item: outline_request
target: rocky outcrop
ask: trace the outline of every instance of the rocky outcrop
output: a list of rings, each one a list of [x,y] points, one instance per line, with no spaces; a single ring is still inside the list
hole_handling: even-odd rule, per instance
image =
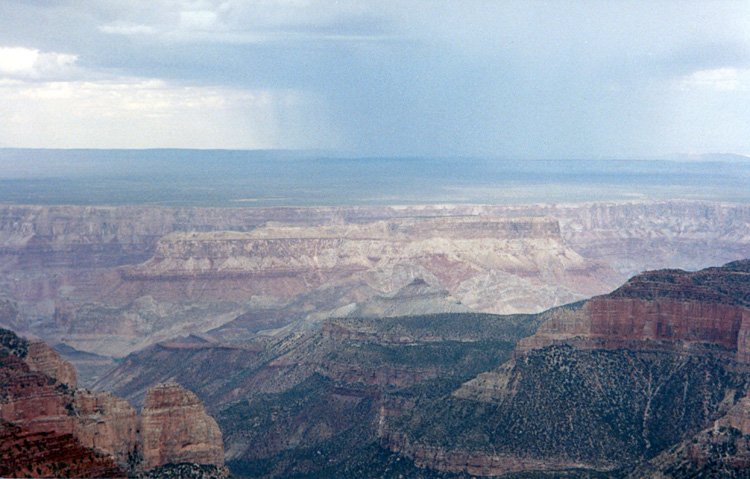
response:
[[[42,341],[31,341],[28,345],[27,353],[24,359],[32,371],[38,371],[53,378],[59,382],[73,389],[77,388],[77,377],[75,368],[69,363],[63,359],[59,353]]]
[[[145,403],[141,412],[141,438],[143,463],[145,470],[171,463],[188,462],[223,466],[224,454],[221,432],[215,420],[207,414],[200,400],[192,393],[175,384],[163,384],[152,387],[147,393]]]
[[[74,411],[72,389],[40,371],[33,371],[21,356],[25,356],[27,351],[19,349],[20,356],[0,352],[0,451],[3,459],[0,463],[0,475],[7,477],[18,477],[22,476],[45,477],[66,475],[76,477],[125,477],[125,472],[111,457],[103,455],[85,444],[75,435],[77,420]],[[5,337],[10,336],[5,329]]]
[[[65,477],[88,478],[127,478],[126,472],[109,457],[103,457],[92,450],[81,445],[74,435],[53,431],[31,432],[26,428],[0,420],[0,477]]]
[[[548,322],[541,326],[535,335],[519,342],[519,351],[562,343],[574,343],[580,347],[631,348],[645,347],[650,348],[666,343],[673,348],[675,344],[718,347],[742,363],[750,361],[750,259],[731,263],[719,268],[710,268],[694,273],[677,270],[653,271],[636,276],[611,294],[594,298],[581,305],[559,309]]]
[[[69,389],[43,373],[31,371],[28,366],[22,359],[8,355],[0,355],[0,380],[3,386],[0,392],[0,419],[12,423],[22,425],[32,433],[48,431],[57,431],[62,434],[72,434],[74,427],[74,419],[70,414],[73,400]]]
[[[158,387],[149,391],[147,406],[140,417],[126,401],[106,393],[74,390],[75,374],[71,376],[72,366],[61,359],[56,352],[42,343],[25,341],[6,330],[0,331],[0,451],[8,451],[0,468],[0,474],[6,476],[31,475],[35,477],[64,474],[80,477],[100,477],[125,476],[125,469],[145,470],[168,463],[190,462],[223,466],[223,444],[217,424],[205,411],[195,395],[175,385]]]
[[[127,465],[132,458],[133,453],[138,449],[140,422],[137,411],[132,407],[125,400],[104,392],[93,393],[85,390],[77,390],[75,394],[73,405],[77,419],[75,423],[75,435],[83,445],[112,457],[119,464]]]

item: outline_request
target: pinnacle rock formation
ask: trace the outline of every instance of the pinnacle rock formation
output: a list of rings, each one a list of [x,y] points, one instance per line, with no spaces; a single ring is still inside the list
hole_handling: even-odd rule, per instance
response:
[[[191,463],[222,467],[224,453],[222,437],[216,421],[207,414],[197,396],[176,385],[160,385],[150,389],[141,416],[125,400],[104,392],[92,392],[75,388],[75,370],[45,343],[24,340],[8,330],[0,329],[0,451],[4,460],[0,464],[0,475],[15,477],[23,476],[124,477],[126,473],[137,474],[171,463]]]

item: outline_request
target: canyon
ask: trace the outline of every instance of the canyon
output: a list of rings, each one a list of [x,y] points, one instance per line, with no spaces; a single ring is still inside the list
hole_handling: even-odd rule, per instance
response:
[[[26,335],[108,357],[121,357],[157,342],[222,329],[219,340],[238,340],[233,331],[245,338],[299,321],[317,321],[375,297],[391,294],[420,277],[473,311],[499,314],[530,313],[611,291],[630,276],[644,270],[667,267],[696,269],[750,256],[750,208],[742,205],[677,201],[576,204],[375,206],[295,208],[212,208],[32,206],[0,206],[0,297],[13,301],[19,312],[7,326]],[[81,380],[90,385],[98,373],[87,374]],[[242,328],[232,328],[230,322],[243,317]]]
[[[743,463],[742,438],[748,423],[746,395],[750,385],[750,366],[741,352],[741,338],[750,289],[750,261],[743,260],[694,272],[667,270],[644,272],[609,294],[535,314],[496,315],[457,311],[391,317],[343,316],[324,319],[318,329],[290,330],[287,335],[263,336],[239,343],[221,343],[208,336],[196,336],[154,345],[128,357],[96,385],[111,390],[137,404],[143,401],[149,384],[172,379],[195,391],[216,415],[227,445],[226,459],[234,472],[246,476],[350,477],[354,469],[358,477],[390,477],[394,468],[405,477],[501,476],[507,474],[584,474],[591,470],[595,477],[620,477],[629,466],[652,468],[656,478],[665,470],[690,471],[716,462],[720,449],[736,443],[739,452],[721,467],[740,467]],[[404,297],[451,298],[418,279],[401,291]],[[665,457],[684,442],[684,454]],[[374,303],[390,305],[385,297]]]
[[[651,464],[656,472],[703,457],[744,430],[744,405],[750,371],[750,301],[748,282],[750,250],[750,206],[677,200],[673,201],[499,206],[459,205],[228,209],[147,207],[1,206],[0,220],[0,325],[26,335],[24,359],[9,353],[7,363],[32,379],[46,403],[7,401],[2,410],[8,436],[36,438],[54,424],[82,456],[96,450],[111,461],[98,465],[97,474],[121,474],[137,446],[140,468],[157,469],[170,460],[226,464],[240,476],[285,477],[378,477],[456,477],[586,470],[615,474],[629,464]],[[661,456],[694,436],[701,445],[672,457]],[[176,445],[169,437],[200,437]],[[707,436],[712,427],[734,436]]]

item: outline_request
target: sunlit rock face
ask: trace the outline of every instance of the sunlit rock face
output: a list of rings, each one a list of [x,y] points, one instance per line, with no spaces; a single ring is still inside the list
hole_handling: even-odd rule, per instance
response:
[[[637,276],[610,294],[593,298],[578,308],[562,308],[531,337],[520,341],[520,351],[566,342],[588,347],[619,348],[650,348],[659,343],[677,343],[688,346],[692,344],[718,346],[733,358],[745,363],[750,359],[750,260],[742,260],[720,267],[707,269],[692,273],[679,270],[665,270],[649,272]]]
[[[221,432],[215,420],[207,414],[202,404],[194,394],[175,384],[163,384],[152,387],[147,393],[145,403],[141,412],[141,440],[144,469],[150,469],[170,463],[195,463],[222,466],[224,462],[224,450]]]
[[[515,276],[529,281],[561,283],[568,281],[576,282],[595,272],[614,274],[602,265],[588,262],[563,244],[557,221],[546,218],[449,218],[409,219],[340,226],[298,227],[263,227],[250,232],[175,233],[159,239],[154,257],[136,266],[120,269],[125,291],[147,286],[151,295],[162,300],[175,300],[187,282],[192,282],[192,297],[237,300],[255,295],[273,295],[291,297],[307,292],[324,284],[342,280],[354,274],[401,264],[414,265],[427,271],[451,290],[465,281],[493,270],[511,272]]]
[[[3,476],[17,476],[47,477],[59,475],[81,477],[126,477],[126,471],[135,474],[170,463],[191,463],[222,467],[224,453],[222,437],[215,420],[207,414],[195,395],[175,384],[155,386],[147,391],[147,401],[140,416],[125,400],[107,393],[75,389],[75,370],[45,343],[24,340],[8,330],[0,329],[0,450],[3,456],[0,472]]]

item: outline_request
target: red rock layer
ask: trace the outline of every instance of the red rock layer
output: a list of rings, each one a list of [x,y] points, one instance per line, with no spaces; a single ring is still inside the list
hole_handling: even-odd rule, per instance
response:
[[[0,356],[0,409],[0,419],[9,422],[22,424],[29,432],[34,433],[54,430],[61,434],[72,434],[74,430],[74,420],[69,414],[72,407],[72,398],[70,392],[50,377],[38,371],[31,371],[28,365],[22,360],[14,356]]]
[[[76,371],[72,364],[62,359],[61,355],[42,341],[33,341],[28,344],[28,351],[25,360],[32,370],[41,372],[72,388],[76,388],[77,384],[77,380]]]
[[[626,298],[597,298],[590,301],[586,308],[591,318],[590,338],[601,340],[606,345],[613,345],[619,342],[626,342],[646,340],[662,341],[702,342],[720,345],[732,349],[738,349],[738,335],[745,321],[750,320],[750,310],[740,306],[693,300],[681,301],[673,299],[646,300]]]
[[[109,457],[99,455],[90,449],[83,447],[76,437],[70,434],[62,434],[53,431],[33,432],[23,427],[0,421],[0,477],[57,477],[102,478],[127,477],[126,473]]]
[[[574,342],[581,346],[604,347],[638,347],[639,343],[647,342],[652,346],[658,342],[681,343],[685,344],[698,343],[719,346],[735,354],[736,360],[750,362],[750,259],[728,264],[720,268],[711,268],[693,273],[674,270],[647,272],[632,279],[622,287],[610,294],[593,298],[579,308],[561,308],[531,337],[520,341],[518,350],[522,351],[562,342]]]
[[[201,402],[193,393],[173,384],[162,384],[149,389],[141,415],[141,442],[144,468],[149,469],[170,463],[190,462],[222,466],[224,453],[221,432],[215,420],[206,413]]]
[[[114,396],[108,393],[94,393],[78,390],[75,395],[74,407],[78,416],[75,425],[75,435],[83,445],[111,456],[120,464],[126,464],[131,453],[137,449],[138,433],[140,425],[136,410],[123,399]]]
[[[79,440],[77,436],[77,421],[72,391],[69,387],[40,371],[32,370],[28,362],[15,356],[0,354],[0,458],[0,476],[22,477],[27,475],[33,477],[126,477],[125,472],[108,456],[101,454]],[[66,367],[54,367],[55,362],[36,362],[31,358],[30,363],[45,367],[50,366],[53,371],[66,371]],[[46,345],[37,345],[30,343],[27,358],[33,354],[32,350],[45,352]]]
[[[149,390],[142,417],[124,400],[106,393],[94,393],[73,389],[68,383],[75,383],[75,374],[69,375],[71,366],[45,344],[27,342],[4,330],[6,343],[19,346],[15,352],[24,357],[8,354],[10,350],[0,345],[0,453],[0,476],[23,476],[44,477],[64,475],[76,477],[99,477],[124,476],[124,472],[115,463],[128,467],[131,458],[142,452],[144,470],[170,463],[187,462],[222,466],[224,453],[221,433],[215,420],[208,415],[195,395],[176,385],[160,386]],[[70,382],[64,383],[52,375]]]

